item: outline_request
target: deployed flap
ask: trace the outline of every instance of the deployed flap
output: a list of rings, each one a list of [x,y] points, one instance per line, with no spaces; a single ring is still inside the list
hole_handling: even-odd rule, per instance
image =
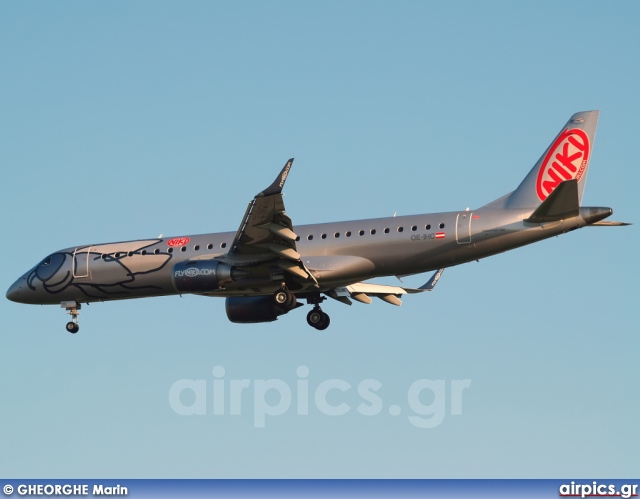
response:
[[[405,294],[419,293],[433,290],[445,269],[438,269],[433,275],[428,282],[419,288],[406,288],[402,287],[369,283],[356,283],[343,287],[336,288],[326,293],[330,297],[347,304],[351,304],[350,298],[369,305],[372,301],[370,296],[375,296],[388,303],[399,306],[402,303],[399,297]]]
[[[300,260],[300,256],[296,249],[296,242],[297,236],[293,230],[291,219],[286,214],[283,200],[282,189],[287,178],[293,162],[293,158],[288,160],[278,176],[268,188],[258,194],[249,204],[244,217],[229,251],[226,256],[229,260],[246,258],[261,261],[276,259],[283,259],[281,267],[299,278],[310,279],[315,282],[315,279]]]
[[[560,184],[542,203],[525,222],[534,223],[544,223],[556,221],[574,217],[579,214],[578,184],[578,180],[568,180]]]
[[[391,294],[396,295],[402,295],[411,292],[415,292],[415,290],[410,291],[403,287],[366,283],[356,283],[345,287],[352,294],[358,294],[363,293],[367,295],[387,295]]]

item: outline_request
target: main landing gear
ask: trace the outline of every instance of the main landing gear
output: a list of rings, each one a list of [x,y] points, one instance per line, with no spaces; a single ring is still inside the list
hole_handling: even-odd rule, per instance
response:
[[[313,308],[307,315],[307,321],[309,325],[318,330],[326,330],[330,324],[330,316],[321,310],[320,304],[325,298],[319,294],[314,294],[307,297],[307,303],[312,304]],[[273,298],[276,305],[286,313],[300,306],[297,302],[296,296],[289,291],[287,287],[284,285],[274,293]]]
[[[75,301],[66,301],[61,303],[61,307],[66,309],[68,314],[71,315],[72,320],[66,324],[66,330],[73,334],[78,333],[79,329],[78,319],[79,311],[81,308],[81,304]]]
[[[323,330],[327,329],[330,324],[330,316],[321,310],[320,303],[326,299],[319,294],[315,294],[307,298],[307,302],[310,304],[313,304],[313,308],[307,315],[307,320],[308,324],[318,330]]]
[[[307,320],[308,324],[318,330],[325,330],[330,324],[330,319],[329,315],[322,311],[319,305],[316,304],[312,310],[307,314]]]

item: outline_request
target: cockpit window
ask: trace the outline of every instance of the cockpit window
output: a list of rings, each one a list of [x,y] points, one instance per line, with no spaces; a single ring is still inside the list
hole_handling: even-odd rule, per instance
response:
[[[36,268],[36,275],[41,281],[45,282],[53,277],[58,271],[62,266],[65,261],[66,257],[63,253],[54,253],[45,258]]]

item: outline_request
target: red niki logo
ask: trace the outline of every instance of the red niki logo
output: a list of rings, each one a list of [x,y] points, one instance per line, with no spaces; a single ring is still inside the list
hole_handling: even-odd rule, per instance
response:
[[[190,239],[189,237],[182,237],[178,238],[174,238],[167,241],[167,245],[171,247],[178,247],[183,246],[189,243]]]
[[[545,156],[537,176],[536,189],[539,200],[544,201],[561,182],[574,179],[580,180],[588,164],[590,149],[589,138],[583,130],[575,128],[563,131],[551,146]]]

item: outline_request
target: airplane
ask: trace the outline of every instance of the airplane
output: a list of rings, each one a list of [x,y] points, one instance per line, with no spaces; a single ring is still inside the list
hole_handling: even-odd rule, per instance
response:
[[[354,301],[370,304],[374,296],[392,305],[401,305],[401,296],[433,290],[445,268],[481,259],[587,226],[622,226],[628,223],[604,221],[614,212],[611,208],[581,206],[599,111],[584,111],[572,116],[518,187],[513,191],[475,210],[435,213],[295,226],[285,211],[282,191],[294,159],[289,159],[272,184],[251,200],[237,232],[164,237],[122,242],[77,245],[51,253],[23,275],[9,289],[6,295],[9,300],[26,304],[59,304],[72,318],[65,328],[72,333],[79,332],[78,315],[83,303],[158,296],[192,294],[225,298],[226,317],[234,323],[271,322],[303,305],[302,300],[313,306],[306,316],[308,324],[318,330],[327,329],[331,318],[319,306],[328,297],[349,305]],[[417,289],[364,282],[382,276],[408,276],[436,271],[426,284]]]

